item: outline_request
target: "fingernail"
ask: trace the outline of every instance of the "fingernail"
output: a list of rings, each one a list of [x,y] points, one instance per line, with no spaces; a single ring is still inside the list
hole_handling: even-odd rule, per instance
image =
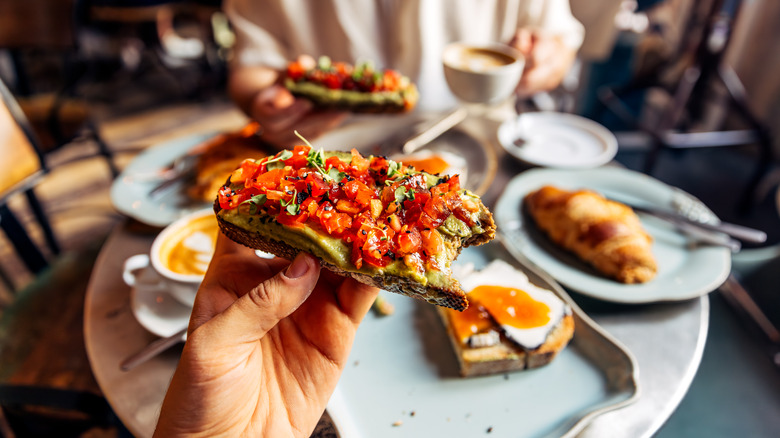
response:
[[[301,253],[297,255],[291,264],[285,272],[285,276],[292,279],[298,278],[304,275],[309,269],[309,264],[307,260],[308,257],[305,254]]]

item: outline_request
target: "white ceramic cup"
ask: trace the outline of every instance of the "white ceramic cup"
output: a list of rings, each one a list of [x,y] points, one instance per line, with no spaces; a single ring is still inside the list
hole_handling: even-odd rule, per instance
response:
[[[508,45],[496,43],[480,44],[473,44],[465,42],[455,42],[446,46],[442,55],[442,60],[445,78],[452,93],[463,102],[485,104],[494,104],[504,101],[513,94],[521,77],[525,63],[525,58],[521,53]]]
[[[208,208],[186,215],[164,228],[154,240],[149,254],[138,254],[127,259],[124,265],[123,276],[125,283],[132,287],[139,285],[158,288],[168,291],[172,296],[185,305],[193,306],[197,290],[204,277],[205,269],[200,273],[185,274],[172,270],[163,259],[163,249],[171,245],[171,239],[182,240],[188,237],[187,233],[181,234],[195,220],[208,220],[209,217],[213,218],[215,230],[217,228],[216,221],[212,208]],[[213,252],[213,242],[204,242],[205,237],[198,235],[196,239],[197,246],[211,244],[212,250],[197,251],[200,258],[196,261],[205,268]],[[158,276],[142,275],[144,269],[150,266]]]

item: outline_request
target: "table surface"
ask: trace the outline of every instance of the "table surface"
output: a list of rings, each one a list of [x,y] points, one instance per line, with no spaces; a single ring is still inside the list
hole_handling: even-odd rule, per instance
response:
[[[84,334],[87,353],[96,379],[113,409],[131,433],[139,437],[152,436],[164,395],[177,363],[182,347],[175,347],[130,371],[124,372],[119,369],[119,362],[156,339],[135,320],[130,307],[130,289],[122,280],[122,264],[131,255],[148,253],[155,233],[148,230],[140,231],[128,221],[116,227],[102,249],[94,268],[86,293],[84,319]],[[634,355],[638,364],[641,395],[636,403],[598,417],[580,433],[580,437],[650,437],[669,417],[687,391],[699,365],[708,331],[709,301],[707,296],[681,302],[632,306],[606,304],[572,293],[573,298],[594,320],[626,346]],[[494,183],[482,197],[488,206],[492,206],[509,178],[525,168],[510,158],[491,140],[489,145],[495,149],[498,165]],[[200,127],[233,129],[243,122],[239,114],[227,118],[223,111],[216,126],[197,120]],[[478,127],[485,132],[495,132],[496,124],[486,119]]]

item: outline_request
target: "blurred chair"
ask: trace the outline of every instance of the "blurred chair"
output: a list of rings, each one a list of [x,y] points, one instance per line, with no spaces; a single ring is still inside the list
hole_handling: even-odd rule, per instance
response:
[[[4,83],[0,80],[0,155],[2,159],[0,163],[0,226],[26,267],[32,272],[37,274],[47,266],[48,262],[41,249],[30,237],[28,232],[8,205],[9,198],[17,194],[23,194],[40,227],[49,250],[53,254],[57,254],[61,251],[59,245],[47,216],[36,195],[34,189],[47,170],[41,153],[37,146],[37,139],[24,114]],[[3,278],[9,278],[4,273]]]
[[[25,113],[30,126],[38,138],[38,151],[44,156],[77,140],[93,140],[97,147],[97,154],[105,158],[112,175],[118,175],[118,170],[113,160],[113,154],[102,138],[91,114],[82,99],[75,99],[73,90],[85,71],[78,42],[75,18],[78,0],[3,0],[0,4],[0,48],[8,51],[11,60],[13,85],[18,102]],[[32,79],[32,71],[40,69],[55,60],[62,65],[62,71],[55,75],[46,75],[43,85],[39,87]]]
[[[705,0],[692,3],[693,9],[685,30],[685,36],[679,48],[668,59],[656,62],[653,68],[645,69],[638,74],[627,84],[601,88],[598,93],[599,100],[610,110],[630,126],[649,136],[651,145],[644,164],[644,172],[649,174],[653,172],[660,153],[664,151],[758,144],[755,168],[740,199],[739,209],[742,214],[748,212],[756,202],[757,188],[770,169],[774,158],[770,130],[752,111],[749,98],[740,80],[734,71],[723,59],[741,4],[741,0]],[[712,93],[711,85],[716,82],[721,83],[728,95],[728,104],[747,125],[748,129],[700,132],[691,129],[702,114],[707,95]],[[634,94],[643,92],[652,89],[666,93],[669,101],[661,107],[656,121],[650,123],[637,117],[625,102]]]
[[[0,384],[0,408],[11,431],[18,437],[80,437],[89,430],[96,427],[105,429],[117,428],[122,432],[121,424],[104,398],[90,392],[46,387],[6,384]]]

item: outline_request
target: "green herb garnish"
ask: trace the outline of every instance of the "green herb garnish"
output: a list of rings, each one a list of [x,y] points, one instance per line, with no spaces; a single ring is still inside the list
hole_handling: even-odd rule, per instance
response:
[[[266,202],[267,198],[266,194],[258,194],[249,199],[242,202],[241,205],[249,203],[249,210],[250,214],[257,214],[260,206]]]
[[[406,200],[415,200],[415,192],[411,189],[403,186],[399,186],[394,192],[395,198],[395,202],[399,204]]]
[[[297,203],[298,194],[297,190],[295,190],[290,200],[286,201],[283,199],[279,200],[282,207],[285,207],[288,214],[293,215],[293,216],[298,214],[300,209],[299,205]]]
[[[266,161],[265,164],[267,165],[274,162],[287,160],[293,157],[293,153],[289,150],[285,150],[281,152],[276,156]]]
[[[400,173],[401,164],[395,161],[389,160],[388,161],[388,168],[387,177],[389,178],[394,176],[395,174]]]
[[[297,131],[294,131],[295,135],[299,137],[311,149],[307,157],[307,161],[308,165],[315,168],[318,172],[322,174],[324,180],[328,181],[332,181],[336,178],[331,177],[329,173],[324,168],[325,164],[324,153],[322,149],[316,151],[309,141],[306,139]]]
[[[335,167],[330,167],[328,171],[327,175],[329,178],[337,183],[344,179],[346,177],[346,173],[342,172],[341,172]]]

